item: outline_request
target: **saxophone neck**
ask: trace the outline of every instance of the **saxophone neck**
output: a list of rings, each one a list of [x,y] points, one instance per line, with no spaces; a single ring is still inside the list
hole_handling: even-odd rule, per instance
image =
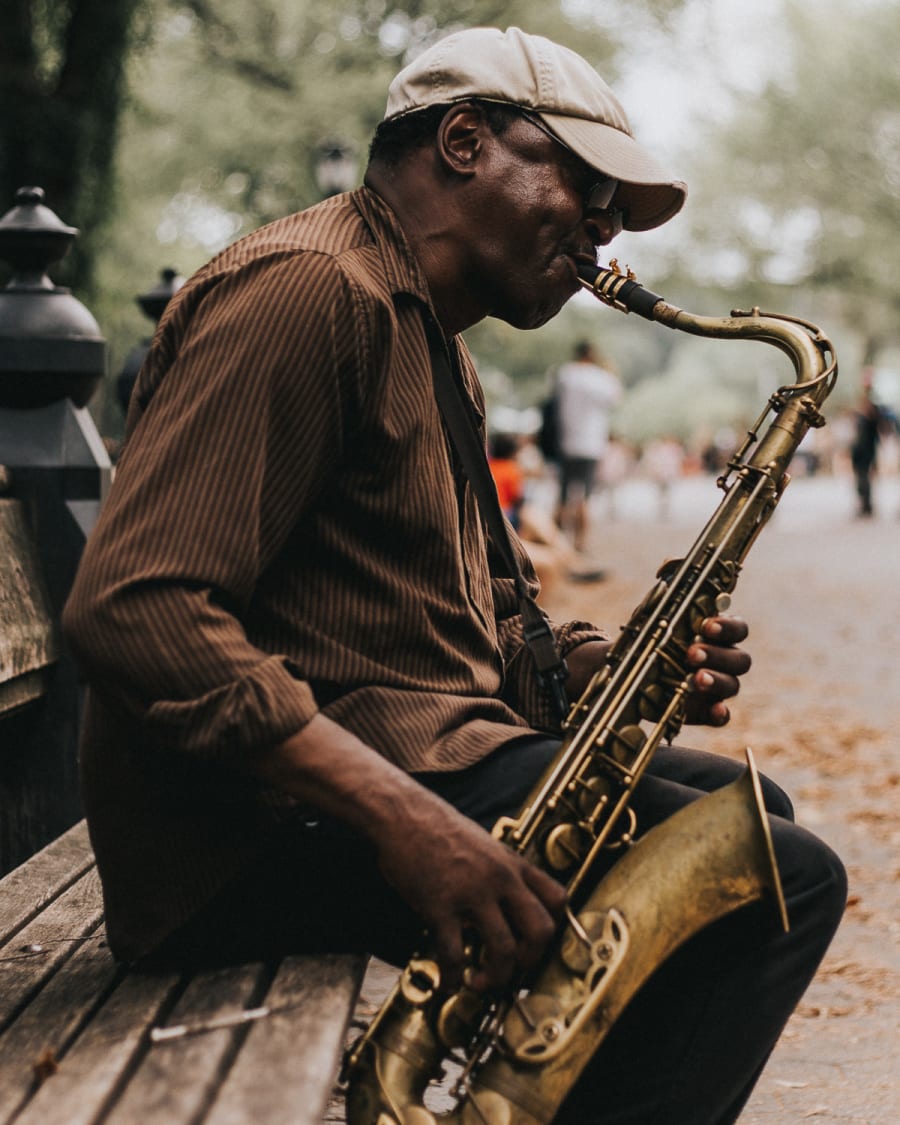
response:
[[[583,266],[579,268],[579,279],[583,287],[604,303],[625,313],[631,312],[677,330],[704,337],[730,339],[741,338],[756,339],[775,346],[791,358],[797,381],[779,389],[778,395],[785,396],[800,392],[811,395],[819,405],[830,393],[837,375],[837,364],[831,342],[818,327],[800,319],[779,314],[763,313],[757,308],[748,311],[734,310],[728,317],[711,317],[689,313],[641,285],[630,271],[622,273],[614,259],[608,267]]]

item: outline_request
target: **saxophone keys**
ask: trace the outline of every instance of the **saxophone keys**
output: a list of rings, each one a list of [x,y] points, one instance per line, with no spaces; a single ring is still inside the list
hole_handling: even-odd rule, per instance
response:
[[[539,1063],[556,1052],[552,1050],[566,1035],[566,1013],[556,996],[532,993],[517,1000],[507,1013],[501,1030],[502,1044],[520,1062]]]
[[[405,1000],[414,1007],[422,1007],[428,1003],[440,985],[440,970],[434,961],[422,959],[413,959],[407,964],[399,980],[399,988]]]
[[[403,1107],[401,1125],[437,1125],[437,1119],[425,1106],[412,1105]],[[381,1113],[375,1125],[397,1125],[396,1119],[386,1113]]]
[[[607,752],[610,759],[622,766],[629,766],[647,741],[647,736],[643,729],[636,724],[630,724],[619,730],[610,730]],[[644,692],[643,699],[652,704],[653,689],[657,685],[652,685]]]
[[[594,775],[585,781],[581,781],[577,799],[578,808],[583,817],[593,822],[596,818],[608,805],[613,795],[613,784],[609,778],[599,775]]]
[[[577,928],[570,925],[564,933],[560,948],[560,957],[567,968],[585,979],[586,986],[592,990],[598,978],[620,963],[628,946],[628,930],[621,913],[613,907],[603,912],[589,911],[582,912],[577,918]]]
[[[624,959],[630,945],[630,934],[622,914],[613,907],[602,915],[601,931],[591,948],[591,964],[586,983],[592,995],[596,996],[607,989],[614,973]]]
[[[437,1033],[444,1046],[449,1050],[465,1048],[470,1042],[483,1016],[483,997],[465,986],[448,999],[441,1007],[437,1021]]]
[[[555,871],[561,872],[567,870],[580,860],[590,846],[590,837],[578,824],[566,823],[555,826],[548,834],[544,842],[544,855],[547,863]]]
[[[604,915],[593,912],[585,912],[578,916],[571,916],[562,937],[559,952],[560,959],[568,969],[583,977],[591,967],[594,936],[601,928]]]

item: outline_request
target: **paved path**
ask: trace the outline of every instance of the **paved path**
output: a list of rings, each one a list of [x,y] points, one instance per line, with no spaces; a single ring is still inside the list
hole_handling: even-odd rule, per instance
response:
[[[900,549],[900,484],[894,479],[877,482],[875,520],[854,520],[852,486],[845,479],[796,479],[748,558],[732,607],[750,622],[754,664],[728,727],[716,732],[691,731],[691,743],[738,755],[751,744],[759,765],[792,792],[799,819],[833,845],[848,865],[852,889],[846,917],[819,973],[790,1022],[740,1120],[740,1125],[791,1125],[809,1120],[856,1125],[896,1125],[900,1120],[900,764],[900,692],[897,669],[900,605],[897,592]],[[711,478],[695,478],[676,485],[662,519],[654,490],[638,481],[620,488],[611,512],[606,498],[597,500],[595,551],[612,572],[609,580],[596,586],[574,585],[558,588],[548,609],[557,617],[582,616],[614,628],[623,622],[651,584],[654,571],[662,560],[687,551],[718,499]],[[361,1011],[370,1012],[394,974],[377,963],[367,979]],[[328,1121],[342,1120],[336,1104]]]
[[[896,1125],[900,1120],[900,684],[898,653],[900,626],[900,485],[895,478],[876,483],[876,519],[855,520],[852,489],[847,479],[795,479],[749,556],[735,592],[733,610],[749,621],[754,666],[733,709],[733,721],[721,731],[691,732],[691,743],[739,755],[750,744],[760,767],[784,785],[795,800],[798,820],[827,840],[845,860],[851,878],[847,915],[819,973],[790,1022],[740,1120],[740,1125],[782,1125],[809,1120],[857,1125]],[[579,608],[594,620],[611,621],[603,611],[611,602],[623,621],[642,595],[659,560],[686,551],[717,502],[717,490],[707,477],[683,482],[671,495],[667,522],[655,523],[655,498],[646,486],[633,484],[617,498],[618,519],[609,520],[608,506],[600,501],[596,517],[605,525],[595,544],[613,570],[610,581],[590,590],[570,586],[558,592],[562,616]],[[623,519],[627,504],[634,518]]]

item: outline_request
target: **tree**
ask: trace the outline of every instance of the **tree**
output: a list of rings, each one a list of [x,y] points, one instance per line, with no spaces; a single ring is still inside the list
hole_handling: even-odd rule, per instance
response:
[[[888,45],[900,42],[900,8],[884,0],[870,0],[848,21],[845,8],[834,3],[789,6],[789,62],[756,100],[742,106],[734,121],[704,138],[709,155],[698,179],[702,194],[692,240],[693,265],[684,257],[682,268],[695,268],[698,256],[708,264],[728,258],[745,285],[759,283],[774,291],[806,292],[808,304],[839,314],[858,334],[859,361],[871,364],[889,343],[897,343],[900,308],[900,278],[890,248],[900,227],[900,78]]]
[[[126,58],[135,40],[136,16],[142,0],[3,0],[0,13],[0,206],[11,207],[17,187],[29,184],[44,187],[49,205],[68,223],[94,233],[103,227],[112,207],[110,184],[121,113]],[[93,278],[92,255],[77,244],[67,263],[69,279],[81,289],[90,290]]]
[[[133,343],[148,330],[133,301],[168,265],[188,274],[224,244],[253,227],[318,199],[314,161],[321,141],[336,135],[356,146],[362,164],[368,139],[383,111],[387,84],[404,59],[456,26],[516,24],[571,45],[612,78],[622,35],[632,35],[636,20],[665,21],[685,0],[635,0],[627,24],[601,25],[589,0],[397,0],[258,0],[250,5],[241,0],[3,0],[0,12],[0,207],[12,205],[15,189],[28,182],[45,188],[48,204],[82,235],[55,274],[90,304],[112,346],[112,375]]]

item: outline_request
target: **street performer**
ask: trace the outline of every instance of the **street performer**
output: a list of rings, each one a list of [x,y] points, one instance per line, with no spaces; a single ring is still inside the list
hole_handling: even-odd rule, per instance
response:
[[[518,601],[445,433],[435,399],[425,322],[437,323],[481,421],[485,402],[461,333],[488,315],[527,330],[551,319],[578,289],[576,271],[621,231],[654,229],[681,210],[687,190],[636,143],[619,100],[582,57],[537,35],[480,28],[451,34],[411,62],[392,82],[362,187],[266,226],[223,251],[191,279],[169,304],[135,388],[115,484],[87,546],[64,623],[90,687],[80,753],[85,806],[104,892],[109,942],[117,958],[142,965],[223,961],[318,949],[362,949],[403,964],[427,927],[446,983],[459,982],[468,932],[476,933],[483,955],[472,981],[478,989],[499,987],[538,962],[562,917],[563,888],[488,833],[498,816],[513,814],[560,745],[559,726],[524,645]],[[611,1125],[722,1125],[734,1121],[834,933],[847,897],[843,867],[828,847],[793,822],[790,802],[775,784],[763,782],[791,926],[786,934],[765,902],[746,906],[686,942],[633,1001],[560,1111],[557,1121]],[[749,664],[742,620],[711,616],[687,654],[694,671],[690,721],[721,726]],[[738,764],[710,754],[666,746],[655,756],[634,797],[640,831],[740,773]],[[605,658],[607,634],[588,622],[552,625],[575,699]],[[525,552],[513,541],[534,593],[538,587]]]

